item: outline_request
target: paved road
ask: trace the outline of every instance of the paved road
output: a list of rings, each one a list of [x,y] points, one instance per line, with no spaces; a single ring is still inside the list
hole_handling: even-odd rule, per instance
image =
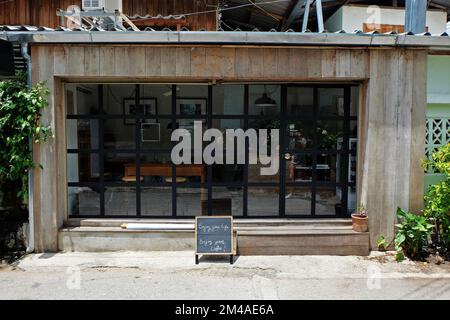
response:
[[[68,253],[29,255],[14,266],[1,266],[0,271],[0,299],[450,299],[450,264],[440,266],[411,262],[395,263],[391,255],[381,255],[366,257],[296,256],[248,257],[239,257],[234,265],[229,265],[226,259],[214,258],[202,259],[199,265],[194,264],[193,253],[189,252],[121,252],[119,253]]]

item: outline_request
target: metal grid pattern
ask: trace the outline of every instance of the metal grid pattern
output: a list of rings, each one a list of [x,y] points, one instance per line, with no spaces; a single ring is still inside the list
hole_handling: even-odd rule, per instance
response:
[[[431,117],[426,119],[426,148],[425,153],[427,159],[431,159],[433,153],[440,147],[450,142],[450,118],[443,118]],[[427,173],[434,173],[433,168],[427,168]]]
[[[68,149],[67,154],[94,153],[99,155],[99,182],[69,182],[67,187],[90,187],[99,190],[99,214],[95,217],[106,218],[138,218],[143,216],[141,207],[142,189],[147,186],[163,186],[171,188],[172,200],[172,218],[192,218],[192,216],[180,216],[177,207],[177,189],[188,188],[201,188],[207,190],[207,209],[208,215],[212,213],[213,188],[223,186],[243,188],[243,218],[261,218],[262,216],[247,214],[248,189],[252,187],[279,187],[278,204],[278,214],[264,217],[269,218],[287,217],[292,218],[308,218],[312,217],[323,218],[348,217],[348,188],[357,186],[347,178],[341,181],[318,181],[317,174],[317,160],[320,155],[339,155],[343,161],[344,177],[348,177],[348,165],[351,152],[349,147],[350,121],[356,121],[358,117],[350,115],[350,85],[315,85],[281,84],[281,90],[280,123],[281,127],[280,146],[279,172],[286,173],[286,163],[283,158],[285,153],[292,150],[288,148],[285,135],[288,120],[299,119],[310,121],[316,124],[320,120],[335,120],[344,121],[342,150],[317,148],[318,141],[317,132],[313,136],[314,146],[297,153],[311,155],[313,160],[312,171],[312,177],[311,181],[293,182],[286,181],[285,174],[280,174],[278,182],[249,182],[248,176],[249,166],[248,160],[244,166],[244,177],[242,181],[236,182],[214,182],[212,176],[212,166],[207,166],[206,183],[196,182],[186,182],[178,183],[176,177],[176,165],[172,164],[172,182],[154,183],[141,182],[141,162],[140,157],[143,153],[158,152],[158,150],[145,150],[140,147],[141,132],[139,126],[135,126],[135,150],[105,149],[102,138],[99,142],[99,149]],[[114,182],[108,183],[105,179],[103,160],[106,152],[111,153],[118,153],[123,152],[135,154],[136,162],[136,179],[132,184],[128,183]],[[314,89],[314,117],[305,119],[302,115],[287,115],[286,110],[286,99],[287,89],[294,87],[309,87]],[[135,208],[131,215],[112,215],[108,212],[107,193],[105,188],[109,186],[130,187],[135,188]],[[235,119],[244,120],[244,129],[249,129],[249,120],[260,119],[272,119],[274,116],[264,115],[249,115],[249,84],[245,84],[244,97],[244,115],[233,115],[213,114],[213,96],[212,85],[208,86],[207,110],[205,115],[195,117],[206,120],[207,128],[212,128],[212,119]],[[332,88],[339,88],[344,90],[344,117],[319,116],[318,111],[319,106],[318,89],[327,87]],[[310,187],[312,191],[310,214],[302,215],[286,214],[285,201],[287,194],[286,187]],[[342,188],[342,211],[338,214],[316,215],[317,190],[321,187]],[[118,118],[114,115],[105,114],[103,93],[99,97],[99,113],[94,115],[67,115],[65,119],[99,119],[98,137],[104,137],[104,120]],[[171,120],[172,127],[175,128],[178,120],[186,116],[177,115],[176,107],[177,93],[177,85],[172,85],[172,98],[171,105],[172,111],[170,115],[157,115],[161,119],[166,118]],[[141,98],[140,85],[136,85],[135,96],[137,105]],[[80,213],[70,217],[93,217],[93,215],[84,215]],[[125,117],[140,120],[138,113]],[[170,216],[145,216],[155,218],[167,218]],[[246,159],[248,159],[248,142],[246,142]],[[99,92],[103,92],[102,85],[99,83]],[[171,150],[160,150],[164,152]]]

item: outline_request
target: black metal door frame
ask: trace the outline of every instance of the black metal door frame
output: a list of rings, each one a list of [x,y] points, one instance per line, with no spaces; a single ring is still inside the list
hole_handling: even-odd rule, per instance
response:
[[[358,118],[350,116],[350,90],[353,85],[347,84],[343,85],[337,84],[285,84],[271,83],[267,85],[279,85],[281,89],[280,122],[280,150],[279,159],[280,181],[272,183],[262,183],[248,182],[248,142],[246,138],[246,160],[243,169],[243,181],[239,183],[218,183],[212,181],[212,167],[207,165],[207,178],[204,186],[197,182],[177,184],[176,179],[176,165],[172,166],[172,183],[159,183],[158,186],[172,186],[172,218],[192,218],[192,216],[177,216],[177,188],[207,188],[207,209],[211,214],[212,192],[214,186],[234,186],[241,187],[243,191],[243,218],[278,218],[282,217],[297,218],[306,218],[317,217],[324,218],[348,216],[348,188],[353,185],[346,179],[339,183],[331,183],[317,182],[317,156],[324,153],[324,150],[312,149],[308,151],[313,157],[312,180],[309,184],[304,182],[296,183],[286,182],[286,164],[283,157],[286,151],[287,135],[287,120],[293,118],[286,111],[288,88],[307,87],[314,89],[314,125],[317,125],[319,104],[319,96],[318,92],[320,88],[340,88],[344,90],[344,126],[342,150],[325,150],[329,154],[341,154],[343,163],[343,176],[348,178],[349,148],[349,129],[350,121]],[[99,164],[99,183],[87,182],[77,183],[69,182],[68,187],[86,187],[98,188],[99,192],[100,206],[99,216],[107,218],[131,218],[127,216],[109,215],[105,211],[105,187],[111,185],[104,180],[104,167],[103,162],[106,154],[125,153],[134,153],[136,157],[136,183],[132,186],[136,188],[136,218],[141,217],[141,187],[146,186],[153,186],[157,184],[141,182],[140,165],[141,154],[150,152],[146,150],[142,150],[140,145],[141,137],[140,126],[136,125],[135,132],[135,150],[104,149],[104,121],[108,119],[123,119],[124,115],[107,115],[104,109],[103,84],[98,84],[99,96],[99,113],[95,115],[67,115],[67,119],[95,119],[99,121],[99,149],[68,149],[67,154],[79,154],[83,153],[98,154]],[[275,216],[248,216],[248,187],[279,187],[279,212]],[[340,216],[333,214],[316,216],[315,211],[317,186],[333,186],[342,188],[342,198],[343,210]],[[311,215],[285,215],[286,186],[311,186]],[[244,84],[244,115],[219,115],[213,114],[213,86],[208,84],[208,102],[206,115],[199,117],[207,121],[207,128],[211,128],[213,119],[236,119],[244,121],[244,130],[249,129],[249,119],[265,119],[269,116],[249,115],[249,85],[256,85],[260,83]],[[172,84],[172,111],[170,115],[158,115],[158,118],[171,120],[172,128],[175,128],[177,119],[186,118],[176,114],[177,84]],[[140,104],[140,84],[136,84],[135,94],[136,106]],[[135,119],[137,124],[143,118],[138,112],[134,115],[125,117]],[[114,186],[130,186],[129,183],[114,182]],[[97,217],[92,215],[84,215],[73,215],[70,217]],[[168,216],[145,216],[149,218],[171,218]],[[313,136],[313,145],[317,146],[317,137]],[[157,152],[166,152],[171,150],[153,150]],[[326,120],[334,120],[331,116]]]

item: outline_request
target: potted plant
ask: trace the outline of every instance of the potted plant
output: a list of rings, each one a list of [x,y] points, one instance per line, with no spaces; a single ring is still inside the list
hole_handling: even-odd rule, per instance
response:
[[[352,227],[354,231],[359,232],[367,232],[368,230],[368,216],[367,211],[364,206],[365,205],[360,205],[357,209],[351,216],[352,220]]]

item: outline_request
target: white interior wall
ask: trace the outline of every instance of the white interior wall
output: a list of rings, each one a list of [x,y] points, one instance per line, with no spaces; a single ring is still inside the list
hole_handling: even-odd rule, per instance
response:
[[[379,12],[375,11],[372,6],[349,5],[341,8],[328,19],[325,24],[326,29],[331,32],[335,32],[340,30],[344,30],[347,32],[353,32],[356,30],[363,30],[363,23],[372,23],[398,25],[404,25],[405,21],[405,12],[404,8],[391,8],[381,7]],[[426,26],[429,28],[428,31],[433,34],[439,34],[445,32],[447,29],[447,16],[445,11],[433,10],[429,10],[427,13]]]

